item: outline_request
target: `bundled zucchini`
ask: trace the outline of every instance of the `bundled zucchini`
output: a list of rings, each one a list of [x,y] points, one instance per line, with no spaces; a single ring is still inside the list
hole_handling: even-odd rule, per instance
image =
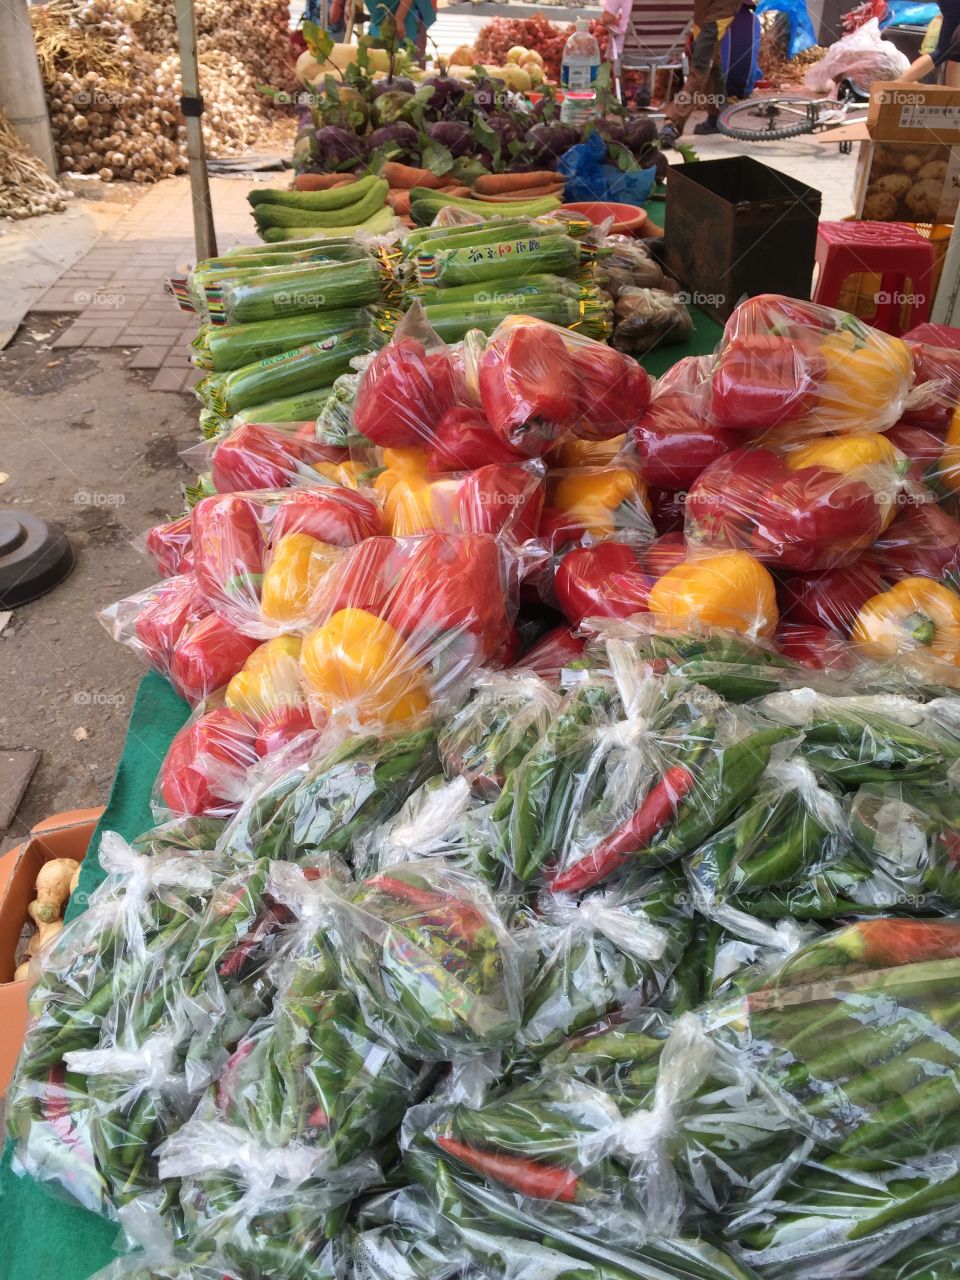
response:
[[[331,386],[254,405],[238,412],[233,417],[233,424],[254,423],[265,424],[308,421],[320,417],[335,389]]]
[[[254,219],[260,232],[277,228],[338,228],[359,224],[384,208],[389,188],[385,180],[373,178],[342,188],[336,188],[328,192],[306,193],[285,193],[307,197],[341,197],[337,204],[321,208],[313,206],[270,202],[259,204],[254,208]],[[345,202],[342,197],[350,192],[352,198]]]
[[[306,264],[284,271],[272,272],[251,280],[228,283],[222,291],[222,312],[228,324],[248,323],[364,305],[380,298],[382,278],[380,269],[370,256],[353,262]]]
[[[569,281],[557,281],[561,285],[573,287],[550,291],[545,289],[530,291],[519,298],[515,292],[487,295],[486,299],[453,302],[439,301],[424,302],[424,314],[431,327],[446,342],[458,342],[470,329],[478,329],[489,335],[508,316],[519,312],[564,327],[575,327],[586,336],[603,341],[612,331],[612,304],[601,300],[596,289],[581,288]],[[381,333],[391,337],[404,313],[383,307],[376,314],[376,321]],[[448,291],[436,289],[437,294],[445,295]]]
[[[197,367],[223,372],[323,339],[331,335],[361,328],[370,320],[364,309],[359,307],[342,309],[236,325],[202,325],[192,344],[192,361]]]
[[[291,397],[329,387],[337,376],[347,370],[351,359],[368,351],[371,345],[369,328],[330,336],[296,349],[249,364],[230,372],[212,374],[197,384],[196,393],[205,405],[223,416],[230,416],[253,406],[262,406],[273,400]]]
[[[438,286],[413,284],[404,291],[404,303],[408,306],[417,298],[425,308],[441,305],[483,303],[491,300],[510,301],[515,311],[525,311],[527,298],[532,299],[544,294],[561,295],[575,299],[580,297],[582,287],[576,280],[546,273],[523,277],[505,287],[502,294],[492,296],[489,286],[482,283],[471,283],[443,288]]]
[[[455,286],[488,281],[505,281],[528,277],[530,273],[572,275],[587,256],[577,241],[566,235],[537,235],[453,248],[439,248],[434,251],[422,249],[417,252],[415,262],[417,279],[421,285]]]
[[[326,233],[333,237],[339,237],[346,233],[352,236],[360,232],[371,234],[383,234],[391,230],[395,221],[393,211],[385,204],[363,221],[353,225],[342,225],[330,228]],[[288,226],[269,226],[261,233],[266,242],[290,242],[300,238],[313,242],[321,242],[326,229],[318,224],[299,228]]]

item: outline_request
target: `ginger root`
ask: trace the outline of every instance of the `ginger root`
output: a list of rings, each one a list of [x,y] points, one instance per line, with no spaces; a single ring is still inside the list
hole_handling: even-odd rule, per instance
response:
[[[80,863],[73,859],[65,858],[48,860],[39,871],[36,882],[36,896],[35,903],[39,904],[36,916],[32,916],[38,924],[56,921],[60,916],[71,891],[71,883],[74,876],[79,873]]]

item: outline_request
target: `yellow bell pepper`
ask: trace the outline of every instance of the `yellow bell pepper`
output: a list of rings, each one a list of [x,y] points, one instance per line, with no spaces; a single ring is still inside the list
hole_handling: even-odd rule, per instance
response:
[[[853,639],[869,656],[879,659],[891,657],[899,653],[920,650],[949,663],[960,665],[960,596],[941,583],[926,577],[912,577],[900,581],[888,590],[868,599],[861,608],[851,634]]]
[[[864,433],[820,438],[785,454],[785,463],[789,469],[796,470],[816,466],[842,473],[848,473],[864,466],[885,465],[896,467],[903,461],[903,456],[884,434],[878,433]]]
[[[645,507],[647,496],[643,481],[632,471],[626,468],[608,467],[596,467],[557,477],[553,489],[551,505],[559,509],[590,534],[601,536],[612,531],[617,527],[614,514],[617,508],[630,499]]]
[[[313,464],[313,469],[321,476],[332,484],[348,488],[360,488],[361,469],[358,464],[349,460],[339,462],[320,462]]]
[[[385,468],[400,475],[426,475],[428,468],[428,459],[427,452],[424,448],[417,446],[386,448],[382,449],[382,458]]]
[[[391,723],[407,719],[426,710],[430,702],[427,673],[419,664],[400,633],[382,619],[362,609],[346,608],[332,615],[329,620],[306,637],[301,650],[301,673],[311,694],[330,712],[346,711],[354,722]]]
[[[261,720],[271,713],[285,707],[298,705],[304,702],[300,679],[301,639],[291,635],[282,635],[273,638],[260,645],[248,658],[243,667],[229,682],[225,694],[225,702],[228,707],[255,720]]]
[[[770,573],[747,551],[731,551],[684,562],[667,571],[652,587],[647,601],[650,612],[666,620],[682,623],[688,619],[753,636],[772,635],[778,620],[775,586]]]
[[[324,577],[342,555],[337,548],[303,533],[292,533],[281,538],[273,550],[262,579],[261,594],[261,611],[267,619],[285,625],[294,625],[307,621],[311,602]]]
[[[953,412],[945,437],[945,443],[938,470],[937,479],[953,492],[960,493],[960,404]]]
[[[909,348],[899,339],[855,323],[848,327],[828,334],[820,340],[819,353],[826,363],[826,369],[819,386],[817,403],[811,419],[821,422],[823,430],[861,431],[888,417],[892,406],[896,406],[909,387],[913,374],[913,363]]]
[[[399,537],[401,532],[408,535],[434,530],[435,526],[430,499],[430,483],[428,475],[426,451],[417,447],[382,449],[384,468],[373,481],[373,487],[383,505],[385,531]]]

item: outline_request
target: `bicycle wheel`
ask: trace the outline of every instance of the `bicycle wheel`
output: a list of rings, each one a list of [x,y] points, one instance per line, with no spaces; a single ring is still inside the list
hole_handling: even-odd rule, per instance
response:
[[[718,127],[725,135],[744,141],[769,141],[782,140],[812,132],[814,128],[807,99],[759,98],[751,99],[725,107],[718,116]]]

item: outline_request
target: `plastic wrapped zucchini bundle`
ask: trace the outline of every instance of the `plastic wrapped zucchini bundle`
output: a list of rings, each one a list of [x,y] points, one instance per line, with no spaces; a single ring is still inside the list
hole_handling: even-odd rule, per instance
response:
[[[405,863],[430,858],[474,874],[496,887],[502,864],[497,852],[499,836],[494,824],[491,805],[474,797],[465,777],[455,777],[448,781],[441,773],[430,778],[412,793],[393,817],[380,824],[355,848],[354,865],[358,876],[367,877]]]
[[[634,879],[609,890],[586,894],[578,903],[564,896],[544,894],[539,898],[537,917],[521,940],[532,961],[524,992],[523,1024],[518,1037],[519,1050],[514,1066],[527,1067],[531,1060],[542,1059],[568,1035],[581,1030],[628,1002],[651,1004],[664,993],[671,973],[683,954],[692,930],[683,879],[676,872],[666,871],[641,880]]]
[[[356,997],[368,1026],[404,1052],[435,1061],[474,1056],[507,1046],[518,1029],[521,1012],[521,979],[517,946],[500,917],[491,894],[482,881],[462,871],[430,862],[416,862],[394,867],[349,887],[326,884],[329,936],[343,984]]]
[[[369,312],[362,307],[347,305],[340,309],[237,324],[203,324],[191,344],[191,361],[196,367],[218,373],[224,373],[324,339],[335,334],[362,329],[371,322]]]
[[[226,282],[221,293],[223,318],[227,325],[280,320],[288,317],[319,313],[316,317],[322,324],[324,313],[370,304],[380,298],[382,278],[381,270],[372,257],[364,256],[348,262],[305,262],[249,279]]]
[[[493,801],[499,796],[509,775],[541,736],[558,709],[559,695],[534,673],[482,672],[475,677],[469,699],[441,727],[438,742],[441,759],[448,779],[465,778],[477,795]]]
[[[157,1052],[144,1053],[143,1047],[154,1035],[169,1036],[162,1020],[180,1001],[180,971],[193,943],[204,905],[224,871],[218,861],[174,854],[150,857],[135,853],[117,835],[105,834],[99,857],[107,877],[94,893],[86,911],[63,929],[44,953],[40,976],[30,999],[31,1020],[7,1103],[10,1128],[16,1142],[15,1167],[41,1181],[56,1184],[67,1196],[95,1212],[114,1217],[117,1207],[138,1190],[157,1116],[148,1085],[155,1067],[160,1085],[164,1085],[169,1041],[153,1040]],[[98,1106],[89,1076],[70,1066],[70,1055],[112,1049],[118,1036],[129,1044],[132,1082],[115,1076],[120,1095],[108,1099],[128,1139],[120,1141],[102,1128],[95,1134]],[[129,1004],[121,1003],[129,993],[137,993]]]
[[[336,852],[351,861],[355,847],[360,849],[383,821],[393,816],[412,792],[438,770],[436,731],[430,727],[406,733],[349,737],[335,747],[319,751],[310,759],[282,765],[280,775],[269,779],[249,797],[222,836],[221,848],[232,857],[268,857],[302,861],[321,851]]]

